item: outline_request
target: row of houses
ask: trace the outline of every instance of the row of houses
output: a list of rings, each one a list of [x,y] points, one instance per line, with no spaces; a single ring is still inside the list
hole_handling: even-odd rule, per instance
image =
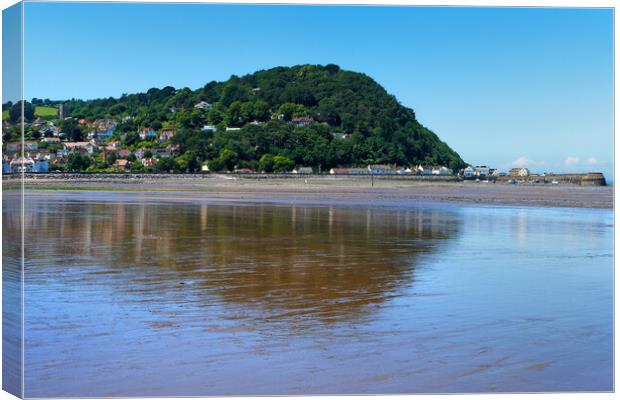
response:
[[[101,145],[95,138],[88,141],[72,142],[62,141],[58,138],[43,138],[41,142],[52,144],[59,144],[63,146],[56,151],[57,156],[65,156],[73,152],[80,152],[86,154],[93,154],[100,150],[105,153],[125,151],[130,155],[129,149],[122,149],[122,144],[118,141],[110,141]],[[6,153],[12,153],[31,152],[35,152],[40,150],[38,141],[25,141],[23,142],[12,142],[6,144]],[[164,148],[156,148],[138,149],[135,154],[139,157],[140,152],[150,151],[159,156],[169,156],[180,148],[178,145],[169,145]]]
[[[5,149],[7,153],[21,153],[22,151],[27,152],[32,152],[37,151],[39,146],[37,141],[22,141],[16,142],[7,143]]]
[[[91,127],[94,130],[89,134],[89,138],[95,138],[104,139],[111,138],[116,130],[117,124],[115,120],[111,119],[97,119],[89,124],[83,120],[79,120],[80,123]]]
[[[419,165],[412,168],[400,166],[388,165],[369,165],[365,168],[334,168],[330,169],[330,174],[335,175],[405,175],[448,176],[453,174],[452,170],[444,166],[439,165],[435,166],[431,165]]]
[[[54,122],[48,121],[38,116],[34,121],[30,122],[24,122],[24,126],[29,130],[33,127],[42,134],[50,136],[52,135],[56,135],[60,132],[59,128],[55,126]],[[4,120],[2,123],[3,130],[9,128],[13,126],[9,121]]]
[[[133,162],[123,158],[115,160],[113,164],[114,167],[118,169],[125,170],[130,169],[133,164]],[[148,168],[152,168],[157,165],[159,160],[156,158],[143,158],[136,161],[137,162]]]
[[[158,133],[153,129],[149,127],[145,127],[140,129],[138,133],[140,138],[143,140],[149,140],[155,138],[158,143],[162,143],[166,142],[170,140],[174,137],[176,133],[176,129],[161,129],[159,133]]]
[[[114,119],[106,118],[104,119],[97,119],[91,122],[84,119],[79,119],[78,123],[89,130],[88,137],[90,139],[106,139],[112,137],[117,127],[117,123]],[[66,136],[54,123],[55,122],[46,121],[39,117],[31,125],[37,128],[38,131],[44,136],[49,137],[60,138]]]
[[[14,155],[12,159],[5,155],[3,156],[2,163],[2,174],[20,173],[24,172],[25,173],[43,173],[49,171],[49,160],[43,154],[37,154],[33,157],[29,153],[24,156]]]
[[[508,173],[501,172],[497,169],[492,168],[485,166],[469,166],[459,172],[459,175],[466,179],[478,179],[493,178],[505,176],[520,177],[526,177],[530,175],[529,169],[521,167],[516,168],[512,168]]]
[[[62,141],[58,138],[43,138],[40,142],[62,146],[54,151],[40,147],[38,141],[28,141],[7,143],[5,147],[5,155],[3,159],[3,173],[23,172],[48,172],[50,162],[61,166],[67,161],[70,154],[77,153],[88,155],[99,154],[105,159],[113,153],[118,162],[113,165],[122,169],[131,167],[131,162],[125,160],[132,155],[132,151],[124,147],[120,141],[110,141],[100,145],[94,138],[89,141],[73,142]],[[179,145],[170,144],[165,147],[139,148],[133,153],[138,161],[148,167],[154,166],[159,159],[178,154],[180,149]],[[7,154],[15,154],[11,158]],[[22,152],[26,155],[21,156]]]
[[[401,167],[393,165],[369,165],[364,168],[331,168],[328,172],[332,175],[421,175],[437,175],[446,176],[453,175],[452,170],[444,166],[439,166],[419,165],[412,168],[406,167]],[[305,175],[315,173],[312,167],[301,166],[293,169],[288,173]],[[235,173],[258,173],[258,171],[247,168],[235,169]],[[205,161],[202,167],[202,171],[206,172],[210,171],[208,166],[209,162]],[[139,154],[136,151],[136,156]]]

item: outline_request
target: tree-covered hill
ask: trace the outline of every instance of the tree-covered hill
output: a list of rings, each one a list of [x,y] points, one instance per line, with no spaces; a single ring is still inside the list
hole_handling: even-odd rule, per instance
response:
[[[301,65],[263,70],[241,77],[233,76],[225,82],[211,82],[197,90],[168,88],[150,89],[146,93],[126,94],[117,99],[111,98],[86,101],[74,100],[63,102],[69,116],[88,119],[113,118],[119,122],[115,135],[130,136],[147,126],[157,131],[163,128],[177,128],[177,133],[171,141],[181,147],[178,161],[185,169],[194,170],[206,159],[211,169],[251,168],[271,170],[274,161],[288,160],[290,164],[326,168],[340,166],[358,166],[370,164],[442,164],[454,169],[462,168],[465,164],[456,152],[416,120],[414,111],[404,106],[371,78],[363,74],[344,70],[335,65]]]

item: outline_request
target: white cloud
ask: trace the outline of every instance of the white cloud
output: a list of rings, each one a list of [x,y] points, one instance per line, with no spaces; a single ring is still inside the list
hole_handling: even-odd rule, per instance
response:
[[[529,159],[525,156],[522,156],[512,162],[512,165],[517,167],[536,166],[540,166],[544,165],[544,161],[536,161]]]
[[[564,162],[567,165],[571,165],[576,164],[580,162],[580,157],[570,156],[566,158]]]
[[[594,157],[590,157],[586,162],[591,165],[593,165],[598,164],[598,160]]]

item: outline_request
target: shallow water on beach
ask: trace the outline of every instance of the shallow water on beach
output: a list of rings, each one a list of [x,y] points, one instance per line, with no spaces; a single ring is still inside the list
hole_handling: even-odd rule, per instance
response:
[[[609,210],[404,204],[398,207],[369,207],[206,204],[199,202],[157,202],[121,199],[107,193],[67,194],[29,195],[25,205],[26,250],[25,269],[25,395],[54,397],[258,394],[430,393],[508,391],[612,391],[613,212]],[[18,259],[19,239],[6,233],[19,226],[19,199],[6,195],[3,204],[3,260]]]

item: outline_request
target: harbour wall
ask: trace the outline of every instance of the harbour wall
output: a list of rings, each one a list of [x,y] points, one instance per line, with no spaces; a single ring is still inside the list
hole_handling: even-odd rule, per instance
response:
[[[606,186],[606,179],[602,173],[594,172],[589,173],[573,174],[559,174],[540,176],[531,176],[523,177],[507,176],[497,177],[497,181],[502,182],[506,182],[510,180],[517,181],[531,182],[548,183],[555,181],[559,183],[569,183],[584,186]]]
[[[133,182],[167,180],[185,181],[207,179],[215,179],[225,177],[247,180],[300,180],[307,179],[327,181],[405,181],[426,183],[443,182],[460,182],[464,180],[460,177],[455,175],[397,175],[393,174],[377,175],[364,174],[354,175],[345,174],[341,175],[313,174],[271,174],[249,173],[227,173],[223,174],[213,173],[128,173],[121,172],[117,173],[76,173],[53,172],[49,173],[29,173],[23,174],[24,178],[31,181],[42,180],[93,181],[126,181]],[[606,186],[606,181],[603,173],[587,173],[583,174],[562,174],[542,176],[517,177],[511,176],[493,177],[489,179],[499,183],[507,183],[512,180],[520,183],[539,184],[550,184],[554,181],[564,184],[572,184],[584,186]],[[22,174],[16,173],[14,174],[3,174],[3,181],[21,181]]]

